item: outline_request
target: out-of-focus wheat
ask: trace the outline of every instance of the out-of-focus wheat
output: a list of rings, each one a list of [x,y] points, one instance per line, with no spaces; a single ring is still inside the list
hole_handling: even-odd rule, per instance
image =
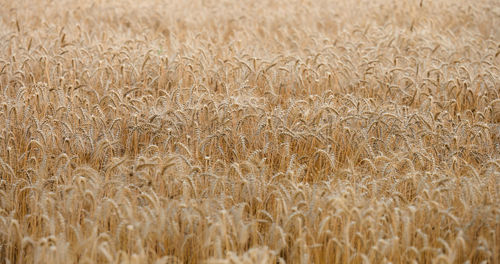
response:
[[[500,89],[500,10],[496,1],[346,1],[220,1],[210,0],[168,1],[149,0],[143,1],[22,1],[0,1],[0,241],[0,262],[12,263],[205,263],[440,263],[498,263],[500,256]]]

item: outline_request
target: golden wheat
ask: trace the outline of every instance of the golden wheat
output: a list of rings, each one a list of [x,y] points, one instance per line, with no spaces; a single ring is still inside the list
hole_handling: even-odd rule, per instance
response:
[[[0,0],[0,263],[415,263],[500,263],[500,6],[496,0],[465,1],[311,0],[220,1],[214,0],[164,1],[156,0],[14,1]]]

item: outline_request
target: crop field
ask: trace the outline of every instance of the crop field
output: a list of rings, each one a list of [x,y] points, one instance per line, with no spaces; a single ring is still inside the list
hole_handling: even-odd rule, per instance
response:
[[[500,0],[334,0],[185,0],[57,0],[0,0],[0,263],[412,263],[500,263]]]

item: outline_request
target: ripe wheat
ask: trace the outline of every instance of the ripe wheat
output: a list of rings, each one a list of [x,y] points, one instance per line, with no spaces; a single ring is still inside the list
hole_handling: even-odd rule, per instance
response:
[[[443,263],[500,263],[500,10],[496,0],[454,1],[325,0],[223,1],[210,0],[164,1],[154,0],[14,1],[0,0],[0,183],[0,263]]]

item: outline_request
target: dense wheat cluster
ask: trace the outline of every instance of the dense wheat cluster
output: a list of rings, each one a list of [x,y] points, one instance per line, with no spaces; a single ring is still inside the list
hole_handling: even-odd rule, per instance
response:
[[[361,0],[163,1],[155,0],[16,1],[0,0],[0,263],[449,263],[500,263],[500,3],[495,0],[466,1],[444,0],[425,1]]]

